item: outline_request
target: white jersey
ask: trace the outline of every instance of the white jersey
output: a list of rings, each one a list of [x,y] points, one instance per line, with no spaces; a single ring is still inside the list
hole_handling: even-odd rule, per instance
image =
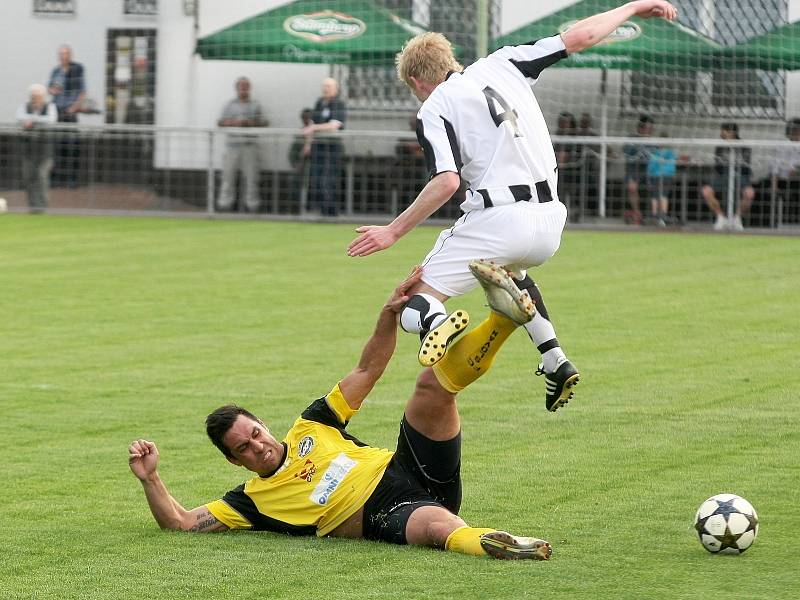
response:
[[[526,45],[504,47],[471,65],[461,73],[452,73],[433,92],[420,109],[417,116],[417,135],[424,152],[431,177],[446,171],[458,172],[468,188],[461,209],[465,212],[527,200],[540,203],[556,198],[557,165],[552,143],[543,115],[533,92],[533,87],[543,69],[568,56],[561,36],[554,36]]]

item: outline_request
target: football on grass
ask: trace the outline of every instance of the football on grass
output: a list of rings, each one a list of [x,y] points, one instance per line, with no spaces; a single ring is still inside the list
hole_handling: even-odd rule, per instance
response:
[[[695,516],[695,529],[704,548],[710,552],[724,554],[740,554],[752,545],[758,533],[758,516],[752,505],[742,497],[728,493],[723,493],[711,497],[702,503]]]

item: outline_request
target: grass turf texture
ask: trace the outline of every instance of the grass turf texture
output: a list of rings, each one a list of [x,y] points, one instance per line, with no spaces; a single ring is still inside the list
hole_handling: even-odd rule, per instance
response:
[[[311,224],[4,215],[0,219],[0,445],[3,457],[0,598],[524,598],[796,598],[800,584],[797,566],[800,401],[797,239],[715,235],[566,233],[560,254],[535,273],[562,341],[583,375],[576,400],[554,415],[544,411],[543,380],[534,377],[532,346],[521,331],[508,342],[491,373],[462,394],[464,518],[471,523],[550,539],[555,549],[550,563],[513,563],[363,541],[296,538],[246,532],[207,535],[161,532],[151,518],[140,487],[127,468],[126,445],[139,435],[157,442],[161,453],[160,474],[175,497],[189,508],[215,498],[245,479],[245,472],[228,465],[204,436],[203,418],[220,403],[237,402],[262,415],[279,437],[311,400],[324,394],[355,362],[385,296],[434,241],[437,230],[421,227],[388,252],[357,261],[344,255],[353,227]],[[719,492],[736,492],[752,502],[761,516],[761,532],[753,547],[739,557],[711,556],[701,547],[692,528],[693,513],[705,498]],[[349,430],[372,444],[394,447],[400,415],[418,370],[414,336],[401,336],[396,357]],[[457,301],[477,320],[485,311],[479,290]]]

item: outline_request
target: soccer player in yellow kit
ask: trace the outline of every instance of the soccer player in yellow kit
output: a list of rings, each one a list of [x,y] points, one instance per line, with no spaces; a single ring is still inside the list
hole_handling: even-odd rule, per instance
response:
[[[420,374],[413,394],[406,406],[395,452],[366,445],[345,430],[384,370],[395,350],[398,316],[409,298],[408,291],[419,282],[422,270],[418,267],[397,287],[382,308],[375,330],[366,344],[356,367],[325,396],[312,402],[281,441],[273,436],[262,420],[239,406],[226,405],[209,414],[206,423],[208,436],[231,463],[254,472],[255,476],[218,499],[189,511],[171,496],[157,473],[158,449],[152,441],[137,439],[129,445],[129,467],[142,484],[152,515],[162,528],[200,532],[217,532],[233,529],[265,530],[296,535],[352,537],[441,548],[461,553],[511,559],[549,559],[551,544],[541,539],[517,536],[490,528],[469,527],[458,515],[461,501],[461,448],[460,421],[455,400],[458,392],[489,370],[496,353],[513,330],[533,317],[534,309],[529,297],[519,291],[507,271],[492,264],[478,261],[471,268],[485,289],[491,310],[489,317],[454,343],[440,362]],[[460,333],[468,326],[468,315],[464,310],[452,313],[450,327]]]

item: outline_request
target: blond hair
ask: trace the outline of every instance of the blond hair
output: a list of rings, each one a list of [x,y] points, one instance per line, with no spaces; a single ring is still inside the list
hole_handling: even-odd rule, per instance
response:
[[[408,41],[396,58],[397,77],[411,87],[410,77],[413,77],[421,81],[431,84],[441,83],[446,78],[448,71],[460,71],[464,69],[454,57],[452,45],[446,37],[440,33],[427,32],[416,36]]]

